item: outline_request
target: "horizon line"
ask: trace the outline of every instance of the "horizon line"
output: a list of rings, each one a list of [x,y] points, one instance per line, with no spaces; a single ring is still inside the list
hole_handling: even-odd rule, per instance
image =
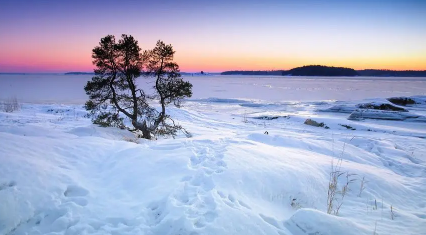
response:
[[[34,72],[1,72],[0,70],[0,74],[56,74],[77,73],[94,73],[94,71],[71,71],[51,72],[46,71]],[[202,73],[200,72],[208,73],[212,74],[212,73],[216,74],[231,71],[288,71],[292,69],[271,69],[269,70],[226,70],[218,72],[211,72],[203,70],[198,71],[194,72],[182,71],[179,73]],[[356,71],[369,70],[390,71],[401,71],[399,72],[406,71],[416,71],[425,72],[426,70],[426,69],[422,70],[404,69],[406,70],[385,69],[363,68],[365,69],[354,69]],[[344,68],[353,69],[348,67],[330,66],[325,66],[326,67]],[[303,65],[305,66],[294,67],[296,68],[308,66],[319,66],[317,65]],[[324,66],[324,65],[318,65],[320,66]]]

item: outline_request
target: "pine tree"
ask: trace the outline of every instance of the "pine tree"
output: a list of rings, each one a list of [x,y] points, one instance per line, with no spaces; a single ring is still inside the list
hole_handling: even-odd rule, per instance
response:
[[[192,85],[188,82],[184,82],[181,78],[178,65],[172,61],[174,53],[172,46],[159,41],[153,50],[142,53],[137,41],[131,36],[123,34],[117,43],[113,34],[102,38],[98,46],[93,49],[92,54],[93,62],[96,66],[95,75],[86,85],[84,89],[89,98],[85,106],[92,118],[94,124],[102,126],[113,126],[124,128],[124,118],[128,118],[133,126],[132,131],[141,132],[141,138],[151,139],[153,135],[175,135],[182,127],[174,124],[173,120],[166,114],[166,106],[172,102],[179,108],[182,99],[192,95]],[[156,80],[155,88],[156,94],[148,95],[141,89],[137,87],[136,80],[143,74],[149,76],[155,76]],[[161,112],[150,106],[148,102],[153,99],[158,99],[161,106]]]
[[[154,88],[157,93],[155,98],[158,99],[161,106],[161,110],[155,117],[150,126],[151,131],[162,135],[175,135],[177,131],[182,129],[181,125],[176,125],[174,121],[166,113],[166,106],[172,103],[177,107],[180,107],[183,98],[192,96],[192,84],[182,80],[179,67],[173,60],[174,53],[172,45],[165,45],[163,41],[158,41],[155,48],[149,52],[148,70],[150,74],[156,77],[156,80]]]

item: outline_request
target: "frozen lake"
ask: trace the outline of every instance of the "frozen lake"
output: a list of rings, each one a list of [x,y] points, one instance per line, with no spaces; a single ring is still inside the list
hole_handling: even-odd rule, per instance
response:
[[[216,75],[218,76],[183,76],[194,85],[192,99],[219,98],[252,99],[274,101],[307,101],[330,100],[358,100],[372,98],[385,98],[393,96],[426,95],[426,78],[361,77],[293,77],[271,76],[240,76],[236,75],[228,76]],[[91,79],[90,75],[33,74],[21,75],[12,75],[0,74],[0,99],[11,97],[17,97],[21,102],[42,103],[82,103],[87,99],[83,88],[87,81]],[[139,84],[147,88],[153,85],[153,79],[139,78]]]

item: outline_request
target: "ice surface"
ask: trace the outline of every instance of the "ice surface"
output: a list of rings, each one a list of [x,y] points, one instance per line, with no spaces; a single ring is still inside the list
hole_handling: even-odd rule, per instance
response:
[[[116,128],[102,128],[92,125],[82,106],[85,98],[82,87],[87,78],[83,76],[57,77],[67,80],[67,88],[43,85],[43,81],[57,85],[62,83],[46,78],[35,78],[31,86],[25,87],[31,76],[11,81],[0,75],[1,97],[13,95],[24,101],[20,111],[10,113],[0,112],[0,234],[14,235],[27,234],[178,234],[186,235],[217,234],[265,234],[294,235],[317,234],[327,235],[342,234],[406,234],[425,234],[426,222],[426,123],[417,122],[365,119],[358,121],[348,120],[350,113],[358,109],[357,104],[375,102],[384,103],[388,97],[417,95],[418,100],[424,99],[424,79],[413,79],[403,83],[393,79],[377,79],[351,78],[347,81],[342,78],[333,79],[281,78],[224,77],[192,78],[195,96],[185,103],[182,109],[171,108],[167,111],[193,135],[192,139],[180,134],[176,139],[140,140],[138,144],[126,141],[133,134]],[[331,161],[342,158],[342,170],[356,175],[338,216],[326,214],[327,190]],[[399,113],[424,116],[426,109],[421,105],[405,107],[408,111]],[[330,129],[314,127],[302,124],[308,118],[325,123]],[[314,87],[319,84],[319,89],[300,89],[300,96],[294,96],[298,88]],[[365,190],[360,191],[362,177],[366,179]],[[49,94],[41,88],[58,89]],[[352,89],[353,93],[339,89],[344,87]],[[4,84],[13,84],[6,89]],[[290,89],[276,88],[284,86]]]
[[[222,99],[240,99],[261,100],[273,102],[292,101],[298,102],[303,101],[337,100],[360,100],[370,98],[385,98],[401,96],[426,95],[426,78],[395,78],[365,77],[301,77],[267,76],[185,76],[195,87],[192,99],[201,99],[214,98],[218,100]],[[87,81],[91,79],[90,75],[11,75],[0,74],[0,100],[14,96],[23,102],[39,103],[40,102],[82,103],[87,99],[83,89]],[[152,79],[142,78],[137,83],[146,89],[155,85]]]

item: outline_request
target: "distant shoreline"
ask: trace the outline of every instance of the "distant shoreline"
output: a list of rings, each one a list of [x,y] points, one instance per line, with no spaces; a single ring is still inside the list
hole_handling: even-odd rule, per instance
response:
[[[351,68],[337,67],[326,66],[316,65],[310,65],[308,66],[299,67],[288,70],[254,71],[226,71],[221,73],[221,75],[264,75],[287,76],[330,76],[355,77],[359,76],[368,77],[426,77],[426,70],[414,71],[416,70],[407,70],[403,71],[393,70],[366,69],[362,70],[355,70]]]
[[[64,73],[64,75],[95,75],[95,73],[93,72],[66,72],[68,73]]]
[[[200,76],[223,75],[233,75],[270,76],[287,76],[296,77],[300,76],[313,77],[426,77],[426,70],[387,70],[373,69],[355,70],[351,68],[337,67],[314,65],[310,65],[308,66],[299,67],[288,70],[238,70],[226,71],[219,73],[181,72],[181,75],[186,76]],[[89,75],[94,76],[95,72],[81,72],[49,73],[19,73],[21,72],[14,73],[0,72],[0,75]]]

